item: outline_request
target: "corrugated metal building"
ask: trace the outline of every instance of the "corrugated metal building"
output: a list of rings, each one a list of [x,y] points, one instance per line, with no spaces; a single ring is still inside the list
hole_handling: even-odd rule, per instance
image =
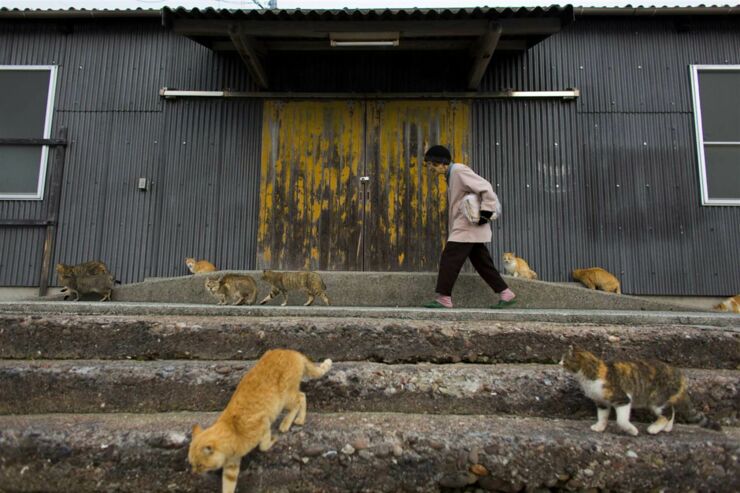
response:
[[[493,183],[504,205],[504,216],[494,226],[493,258],[511,250],[526,258],[544,281],[567,281],[572,268],[599,265],[619,275],[626,294],[721,295],[740,293],[740,206],[703,204],[690,65],[740,65],[740,18],[738,9],[549,9],[468,9],[377,11],[58,11],[0,10],[0,66],[56,66],[51,138],[68,129],[58,215],[50,261],[70,263],[101,258],[124,283],[149,277],[185,275],[184,256],[212,259],[221,269],[308,268],[327,270],[435,270],[444,237],[443,185],[423,170],[420,160],[426,145],[441,142]],[[44,200],[0,200],[0,286],[38,286],[47,224],[54,216],[49,198],[55,165],[53,148],[49,155]],[[573,87],[578,97],[529,94],[521,98],[511,91],[567,91]],[[340,46],[357,41],[378,41],[381,32],[388,47]],[[160,95],[191,91],[226,91],[173,98]]]

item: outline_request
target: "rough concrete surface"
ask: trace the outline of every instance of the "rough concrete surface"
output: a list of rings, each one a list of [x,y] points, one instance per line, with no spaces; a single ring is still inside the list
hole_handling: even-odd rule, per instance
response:
[[[400,272],[333,272],[320,272],[327,287],[327,292],[333,305],[339,306],[404,307],[417,307],[433,297],[437,274],[430,272],[422,273]],[[587,289],[581,286],[530,280],[505,276],[506,283],[518,294],[518,308],[555,308],[675,311],[690,311],[696,308],[632,296],[620,295]],[[117,301],[152,301],[176,303],[216,303],[215,299],[205,291],[204,284],[206,278],[226,273],[250,274],[257,282],[259,291],[258,302],[270,292],[270,284],[260,280],[261,271],[224,271],[218,274],[201,274],[181,277],[156,279],[120,286],[114,290],[113,299]],[[461,274],[453,292],[455,305],[462,308],[486,307],[498,301],[498,297],[477,274]],[[300,305],[306,302],[306,294],[294,292],[289,295],[289,305]],[[271,300],[271,304],[276,305],[282,303],[282,298]]]
[[[238,483],[238,492],[433,492],[473,485],[486,491],[532,491],[545,487],[582,491],[592,488],[615,491],[703,491],[732,492],[740,490],[740,478],[738,462],[739,430],[733,429],[720,433],[679,425],[670,434],[646,435],[642,424],[640,437],[620,435],[612,423],[604,434],[591,432],[587,422],[487,416],[452,416],[381,414],[309,414],[306,425],[279,436],[277,443],[267,452],[254,451],[243,460]],[[221,490],[218,474],[191,475],[186,462],[189,432],[193,423],[210,424],[217,415],[180,413],[151,415],[48,415],[0,418],[0,483],[5,492],[27,491],[68,492],[116,491],[121,492],[164,491],[188,492]]]
[[[337,363],[324,378],[306,381],[301,387],[308,397],[309,409],[319,412],[386,412],[452,414],[507,414],[544,417],[595,419],[595,405],[585,397],[572,376],[557,365],[506,365],[447,364],[388,365],[364,363]],[[139,361],[77,361],[0,361],[0,414],[21,414],[121,412],[220,411],[225,407],[236,386],[253,362]],[[724,370],[686,370],[692,401],[696,407],[724,425],[736,426],[740,404],[740,371]],[[650,421],[656,419],[650,412],[636,414],[637,420]]]
[[[740,330],[679,326],[637,326],[525,322],[447,321],[351,318],[205,317],[164,316],[148,317],[45,315],[0,315],[0,359],[169,359],[248,360],[259,358],[268,348],[288,348],[300,350],[314,359],[331,358],[336,361],[372,361],[390,363],[432,362],[437,363],[557,363],[570,344],[577,344],[607,358],[655,358],[680,367],[740,369]]]
[[[740,318],[737,314],[696,312],[605,310],[543,309],[447,309],[360,307],[313,306],[309,307],[275,306],[244,306],[139,302],[94,302],[35,301],[31,302],[0,302],[0,314],[36,314],[119,315],[153,316],[257,317],[274,318],[294,317],[311,318],[320,317],[343,318],[387,318],[411,320],[484,321],[494,321],[613,324],[618,325],[669,325],[673,324],[733,328],[740,331]]]

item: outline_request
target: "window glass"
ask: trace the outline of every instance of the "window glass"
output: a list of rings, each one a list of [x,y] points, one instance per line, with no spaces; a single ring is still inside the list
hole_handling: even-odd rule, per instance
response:
[[[53,106],[53,99],[50,95],[50,84],[54,83],[55,67],[37,66],[0,66],[0,139],[41,139],[50,137],[51,117],[48,108]],[[0,149],[0,199],[12,200],[25,199],[42,199],[48,151],[46,146],[34,145],[1,144]]]
[[[740,142],[740,70],[736,72],[725,70],[723,71],[701,71],[699,75],[699,81],[703,135],[705,142]]]
[[[707,182],[710,199],[735,199],[740,200],[740,145],[722,146],[705,145],[705,154]]]
[[[49,78],[49,70],[0,70],[0,138],[43,138],[46,115]]]
[[[0,195],[5,194],[36,194],[38,186],[39,172],[39,165],[41,158],[42,150],[42,146],[9,146],[3,145],[0,149]]]

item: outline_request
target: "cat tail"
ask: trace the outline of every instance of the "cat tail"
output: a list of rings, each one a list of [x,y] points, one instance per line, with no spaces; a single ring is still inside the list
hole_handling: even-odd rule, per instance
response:
[[[332,365],[332,359],[325,359],[320,365],[316,365],[304,356],[304,375],[309,377],[313,379],[321,377],[328,372]]]
[[[689,424],[696,424],[701,427],[718,431],[722,429],[719,423],[713,420],[694,407],[690,399],[687,395],[684,395],[682,399],[676,404],[676,409],[684,418]]]

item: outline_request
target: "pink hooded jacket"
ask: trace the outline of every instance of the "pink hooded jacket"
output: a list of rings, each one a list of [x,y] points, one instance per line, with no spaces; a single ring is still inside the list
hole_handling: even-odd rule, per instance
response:
[[[491,241],[492,235],[490,223],[482,225],[475,225],[469,222],[460,210],[460,204],[466,194],[473,192],[480,196],[481,210],[490,211],[495,211],[496,200],[492,186],[488,181],[478,175],[466,165],[458,163],[452,163],[449,168],[447,177],[448,187],[448,241],[467,243],[486,243]]]

